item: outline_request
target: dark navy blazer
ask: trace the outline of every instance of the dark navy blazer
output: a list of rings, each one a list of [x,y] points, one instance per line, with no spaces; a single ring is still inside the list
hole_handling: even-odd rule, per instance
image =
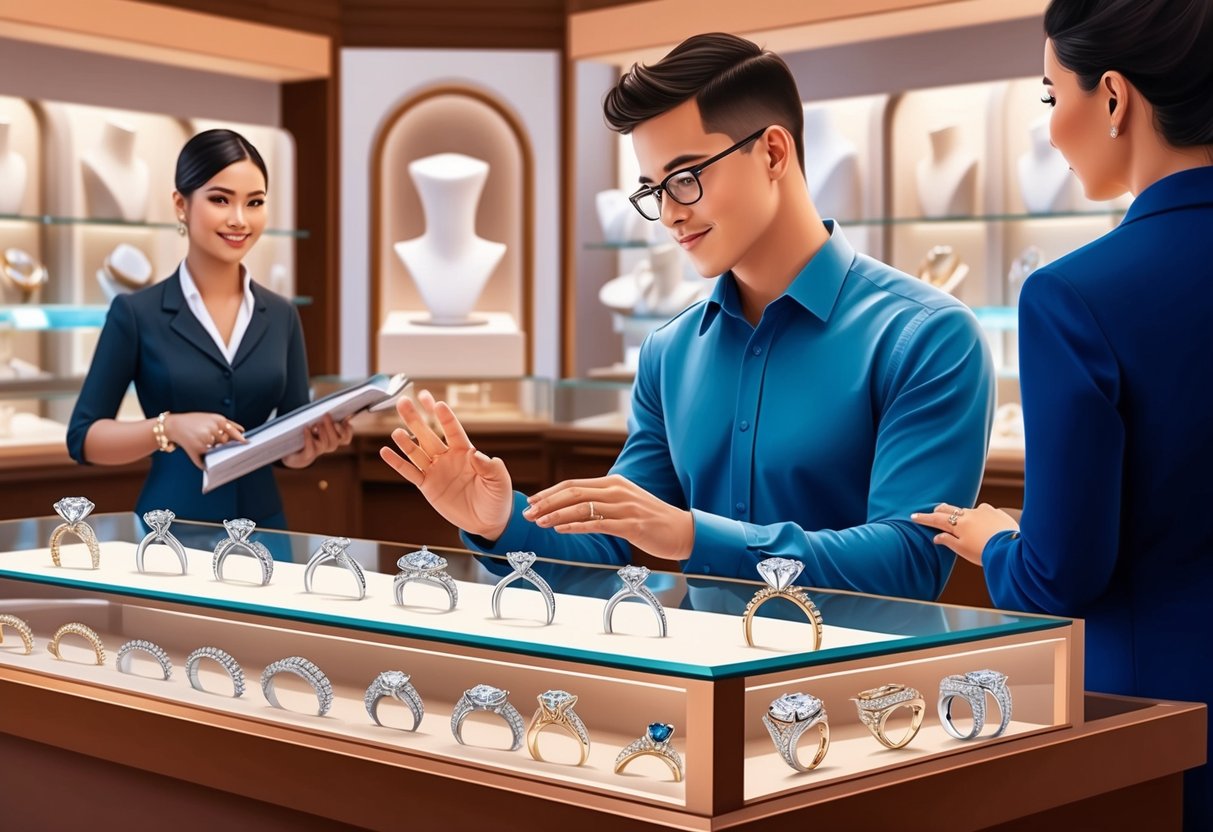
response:
[[[230,365],[188,305],[176,273],[170,278],[133,294],[117,296],[112,302],[87,376],[73,412],[67,435],[68,451],[77,462],[86,463],[83,441],[95,420],[113,418],[132,380],[145,416],[151,418],[166,410],[176,413],[199,411],[220,413],[249,430],[263,423],[275,412],[286,413],[309,401],[308,370],[301,324],[295,307],[287,300],[252,282],[254,305],[251,320]],[[173,453],[153,453],[151,471],[137,502],[137,512],[166,507],[185,519],[216,521],[240,517],[262,522],[283,510],[271,467],[265,467],[203,495],[201,472],[180,448]]]
[[[1168,699],[1213,702],[1213,667],[1209,648],[1213,622],[1213,511],[1208,484],[1213,465],[1213,194],[1212,166],[1172,174],[1142,191],[1116,230],[1035,272],[1024,284],[1019,306],[1020,369],[1026,432],[1026,488],[1021,534],[998,534],[984,548],[983,563],[990,594],[998,607],[1085,617],[1087,689]],[[1188,780],[1187,827],[1213,830],[1213,789],[1199,772]]]

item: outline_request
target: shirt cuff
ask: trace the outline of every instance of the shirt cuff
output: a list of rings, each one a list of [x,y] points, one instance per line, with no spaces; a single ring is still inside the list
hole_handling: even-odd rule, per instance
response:
[[[460,530],[460,538],[468,549],[486,554],[502,554],[512,551],[528,550],[527,542],[534,525],[521,516],[523,511],[528,507],[527,496],[515,490],[510,519],[500,537],[494,541]]]
[[[694,543],[691,556],[684,566],[683,573],[713,575],[725,577],[738,577],[747,560],[748,544],[744,526],[741,522],[692,508],[694,531]]]

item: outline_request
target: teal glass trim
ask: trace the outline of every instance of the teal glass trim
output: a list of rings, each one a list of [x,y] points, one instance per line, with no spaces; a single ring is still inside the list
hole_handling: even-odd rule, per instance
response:
[[[97,329],[103,327],[108,311],[108,305],[25,304],[0,307],[0,325],[6,324],[16,331],[58,331],[84,329]],[[296,306],[309,306],[314,302],[311,296],[299,296],[290,299]]]

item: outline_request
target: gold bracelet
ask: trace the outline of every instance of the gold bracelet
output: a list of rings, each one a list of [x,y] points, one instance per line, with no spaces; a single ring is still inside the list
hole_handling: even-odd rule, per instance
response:
[[[168,439],[165,430],[166,419],[171,411],[165,411],[160,413],[156,419],[152,429],[158,447],[158,451],[163,452],[172,452],[176,450],[177,445]]]

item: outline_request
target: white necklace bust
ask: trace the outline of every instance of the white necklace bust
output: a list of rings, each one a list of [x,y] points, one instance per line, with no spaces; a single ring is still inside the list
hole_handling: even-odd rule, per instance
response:
[[[7,121],[0,121],[0,215],[12,215],[19,214],[24,201],[28,174],[27,164],[24,158],[11,148],[11,123]]]
[[[931,153],[917,165],[917,189],[921,207],[926,217],[968,216],[974,214],[977,158],[962,145],[960,128],[954,124],[933,130],[929,134]]]
[[[1050,143],[1049,120],[1047,116],[1033,123],[1029,128],[1031,148],[1017,159],[1017,176],[1021,195],[1028,213],[1064,212],[1076,210],[1082,197],[1080,181],[1073,174],[1063,156]]]
[[[837,130],[827,109],[820,105],[804,106],[804,122],[803,139],[805,155],[805,172],[810,194],[821,215],[845,221],[860,219],[862,214],[857,150],[849,140]]]
[[[147,163],[135,156],[136,133],[134,129],[114,121],[105,121],[100,142],[82,157],[83,184],[90,218],[119,219],[131,222],[143,222],[147,217],[149,178]]]
[[[461,154],[443,153],[412,161],[409,165],[409,172],[417,188],[425,216],[425,232],[419,237],[394,244],[394,250],[414,280],[431,316],[429,323],[439,325],[464,325],[480,323],[469,316],[486,283],[504,256],[507,245],[478,237],[475,232],[476,209],[489,171],[487,162]]]

